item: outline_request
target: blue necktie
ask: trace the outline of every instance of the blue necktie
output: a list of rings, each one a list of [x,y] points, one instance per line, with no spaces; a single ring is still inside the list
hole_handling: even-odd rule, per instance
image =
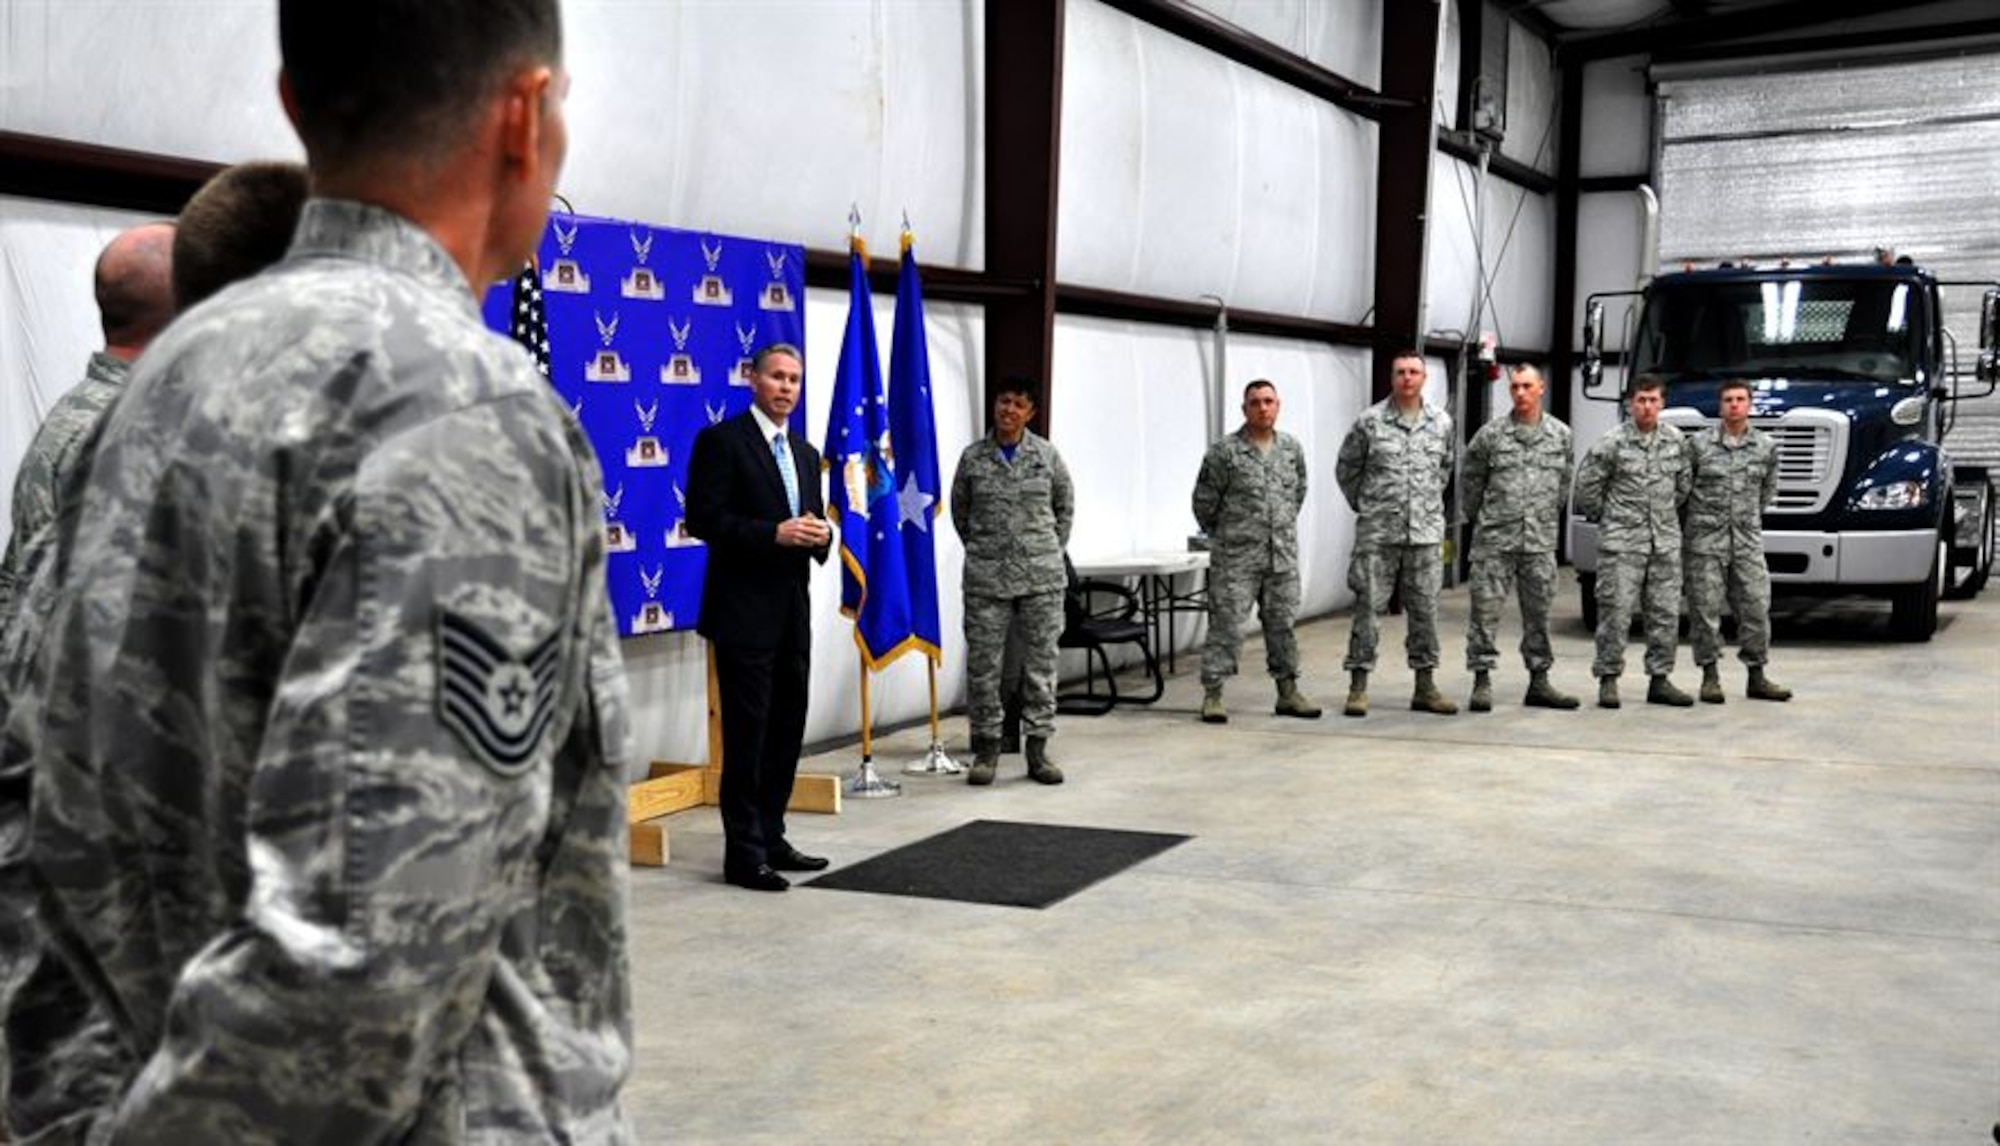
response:
[[[800,499],[797,478],[792,459],[787,448],[785,434],[781,431],[772,438],[772,452],[785,489],[788,504],[792,515],[797,516],[800,511]]]

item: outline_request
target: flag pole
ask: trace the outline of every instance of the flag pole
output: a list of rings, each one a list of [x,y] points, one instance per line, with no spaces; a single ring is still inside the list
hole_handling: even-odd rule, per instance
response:
[[[848,782],[847,793],[857,798],[878,798],[899,796],[901,790],[899,782],[884,779],[876,773],[872,761],[872,733],[870,709],[870,672],[865,655],[857,647],[857,660],[860,671],[860,685],[862,760],[859,768]]]
[[[941,741],[937,681],[937,661],[926,655],[930,705],[929,715],[931,738],[928,750],[904,768],[905,774],[937,775],[959,775],[965,769],[954,760],[944,748]]]

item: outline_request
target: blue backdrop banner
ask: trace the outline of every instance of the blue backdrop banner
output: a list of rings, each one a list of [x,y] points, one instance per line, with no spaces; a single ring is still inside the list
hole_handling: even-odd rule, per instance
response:
[[[526,345],[583,426],[604,469],[603,517],[609,559],[608,584],[622,634],[632,636],[695,627],[706,552],[683,528],[686,464],[697,431],[750,407],[749,362],[755,349],[778,341],[804,348],[804,250],[801,246],[582,216],[553,213],[533,270],[488,292],[485,321]]]

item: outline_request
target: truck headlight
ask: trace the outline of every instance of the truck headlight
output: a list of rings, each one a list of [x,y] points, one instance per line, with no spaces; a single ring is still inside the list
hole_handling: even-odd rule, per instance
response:
[[[1891,482],[1873,487],[1863,492],[1856,501],[1856,508],[1874,510],[1896,510],[1918,508],[1926,504],[1928,497],[1926,483],[1912,480]]]

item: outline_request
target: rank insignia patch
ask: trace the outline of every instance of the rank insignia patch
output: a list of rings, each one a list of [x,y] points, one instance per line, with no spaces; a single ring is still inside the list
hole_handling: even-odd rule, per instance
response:
[[[480,761],[502,776],[515,777],[528,768],[554,717],[560,631],[553,633],[520,658],[511,655],[499,641],[466,617],[443,610],[438,621],[438,703],[442,720]]]

